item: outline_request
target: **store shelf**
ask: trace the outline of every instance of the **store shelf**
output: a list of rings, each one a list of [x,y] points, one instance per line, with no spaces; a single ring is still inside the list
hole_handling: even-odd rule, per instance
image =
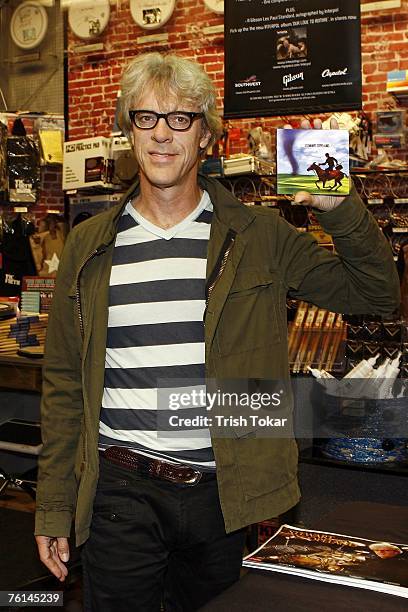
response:
[[[358,192],[362,198],[367,200],[375,198],[403,198],[408,196],[408,169],[388,169],[371,171],[371,170],[356,170],[352,174],[354,183]]]
[[[354,168],[351,172],[357,191],[364,200],[376,198],[403,198],[408,197],[408,169],[387,169],[375,170]],[[254,172],[227,176],[214,176],[237,197],[244,201],[259,201],[278,200],[282,201],[292,199],[290,196],[276,195],[276,175],[261,175]]]
[[[374,463],[369,464],[365,463],[350,462],[331,459],[323,455],[318,446],[314,445],[315,446],[301,450],[299,454],[299,462],[302,463],[329,467],[333,467],[350,470],[364,471],[368,472],[384,474],[390,474],[402,476],[408,476],[408,461],[403,463],[402,462]]]

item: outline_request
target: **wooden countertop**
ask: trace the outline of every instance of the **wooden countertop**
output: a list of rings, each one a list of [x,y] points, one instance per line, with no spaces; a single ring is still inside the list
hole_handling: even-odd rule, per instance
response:
[[[42,366],[45,360],[38,358],[29,358],[17,355],[13,356],[0,356],[0,389],[30,391],[41,392],[42,380]]]

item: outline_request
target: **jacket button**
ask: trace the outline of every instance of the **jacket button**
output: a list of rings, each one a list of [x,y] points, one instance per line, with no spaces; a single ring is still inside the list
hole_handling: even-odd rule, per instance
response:
[[[116,513],[112,513],[109,518],[112,521],[117,521],[118,519],[118,517]]]

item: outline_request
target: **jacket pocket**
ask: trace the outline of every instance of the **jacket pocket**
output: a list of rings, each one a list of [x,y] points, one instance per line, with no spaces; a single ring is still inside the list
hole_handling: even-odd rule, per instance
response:
[[[219,323],[217,335],[218,350],[220,355],[229,355],[243,352],[281,342],[282,326],[278,318],[278,306],[280,298],[280,282],[277,274],[268,270],[246,268],[238,271],[222,312]]]
[[[253,499],[280,489],[291,483],[297,477],[298,455],[296,442],[292,439],[262,439],[250,437],[241,437],[235,441],[237,448],[237,465],[244,495],[247,500]]]

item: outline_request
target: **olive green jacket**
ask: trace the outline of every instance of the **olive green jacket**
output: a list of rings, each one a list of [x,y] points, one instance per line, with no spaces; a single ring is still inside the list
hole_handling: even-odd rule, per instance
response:
[[[199,176],[200,185],[208,191],[214,206],[207,265],[208,302],[205,317],[206,370],[207,377],[228,378],[288,379],[289,373],[287,339],[286,294],[330,310],[345,313],[368,313],[389,314],[399,306],[399,283],[390,247],[355,192],[333,211],[317,214],[324,229],[333,236],[337,255],[321,248],[311,236],[298,231],[275,212],[258,207],[245,207],[217,181]],[[68,537],[74,515],[77,546],[88,538],[98,474],[98,425],[103,391],[108,310],[108,294],[111,263],[118,221],[126,201],[139,188],[135,184],[118,206],[81,224],[70,232],[61,260],[48,328],[43,376],[42,417],[43,450],[40,458],[35,534]],[[292,439],[257,439],[248,431],[236,430],[236,436],[213,438],[221,505],[227,532],[281,513],[293,506],[299,500],[296,442]]]

